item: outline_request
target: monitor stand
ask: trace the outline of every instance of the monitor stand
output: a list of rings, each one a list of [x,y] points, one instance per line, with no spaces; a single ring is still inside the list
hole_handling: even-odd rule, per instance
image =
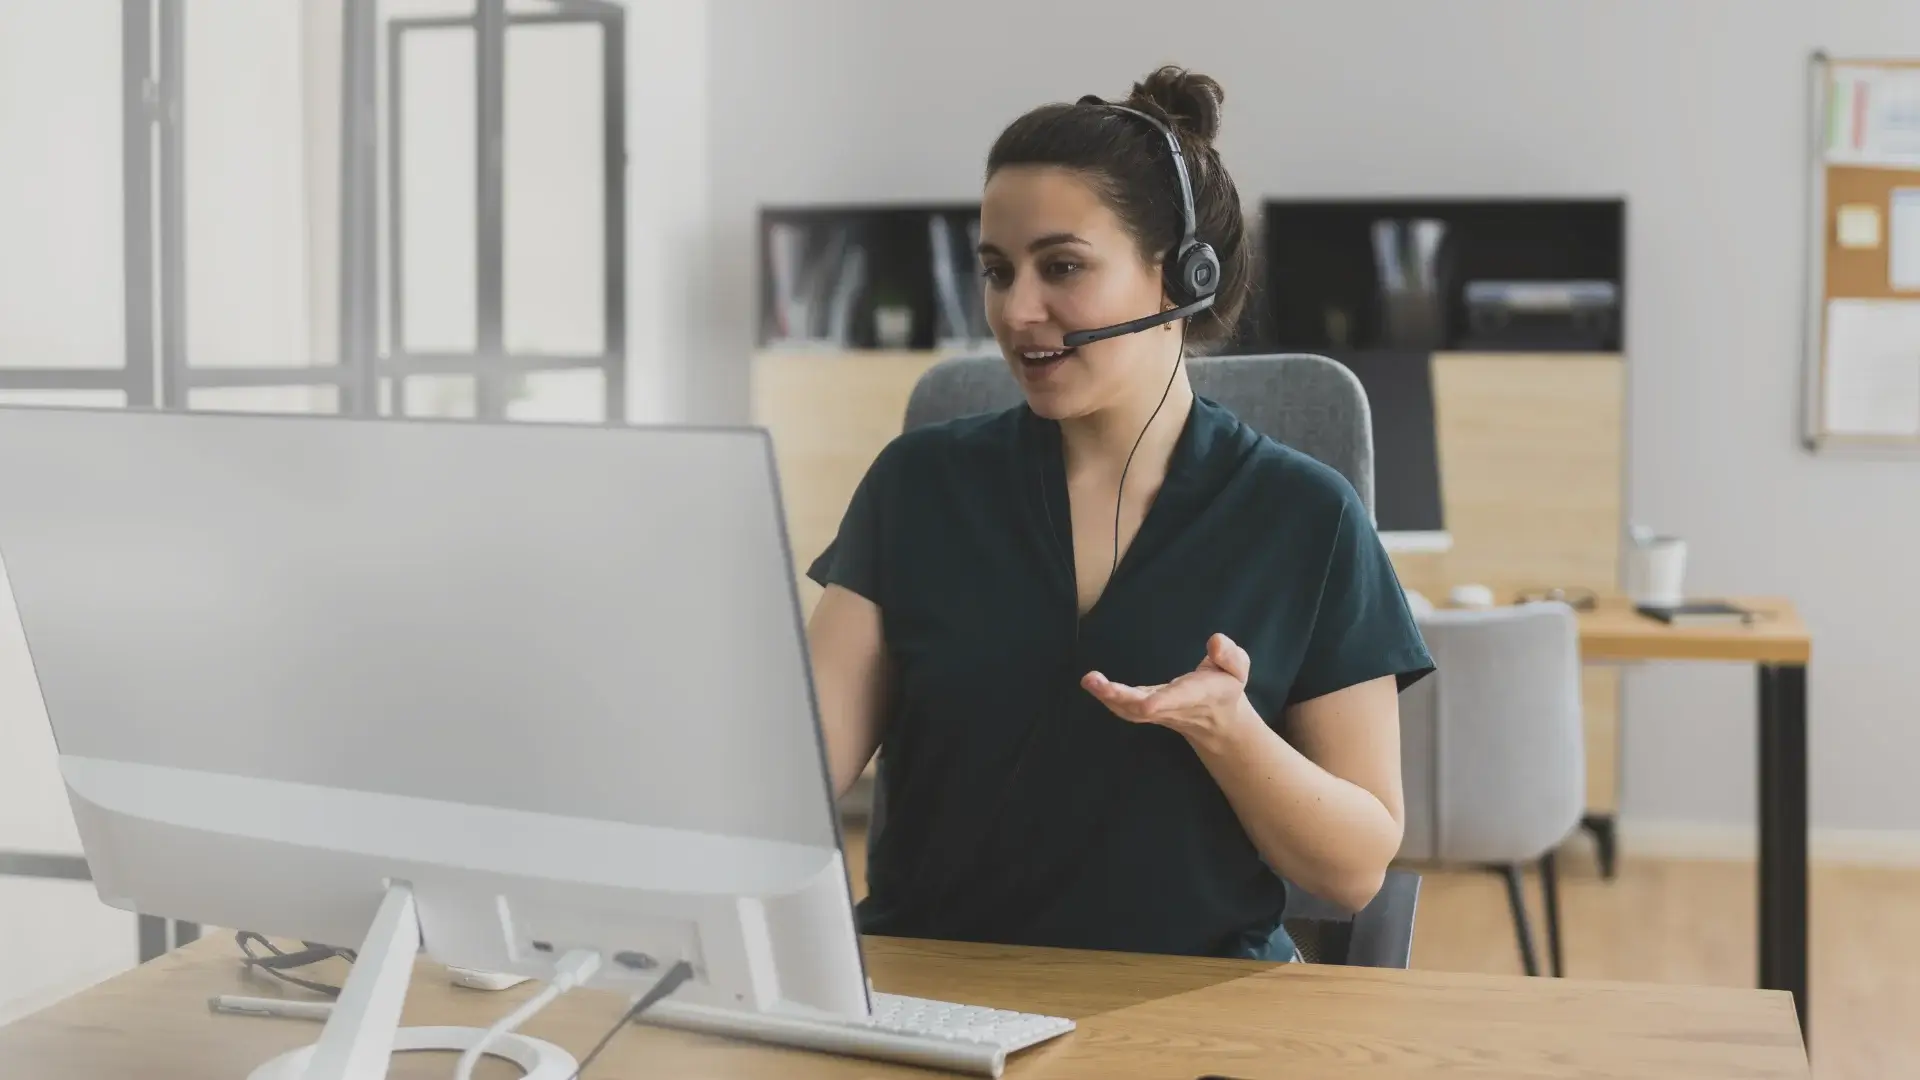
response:
[[[393,1053],[425,1050],[465,1052],[485,1031],[474,1027],[401,1027],[399,1023],[421,939],[415,898],[407,884],[391,883],[317,1042],[280,1055],[251,1071],[249,1080],[376,1080],[386,1077]],[[487,1053],[519,1065],[528,1080],[569,1080],[578,1065],[573,1055],[552,1043],[508,1033],[494,1040]]]

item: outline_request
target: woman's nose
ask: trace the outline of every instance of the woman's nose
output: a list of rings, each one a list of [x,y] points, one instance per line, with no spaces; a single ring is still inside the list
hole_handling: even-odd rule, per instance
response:
[[[1034,325],[1046,321],[1048,314],[1044,289],[1036,274],[1028,272],[1016,274],[1007,291],[1004,308],[1005,317],[1011,325],[1018,326]]]

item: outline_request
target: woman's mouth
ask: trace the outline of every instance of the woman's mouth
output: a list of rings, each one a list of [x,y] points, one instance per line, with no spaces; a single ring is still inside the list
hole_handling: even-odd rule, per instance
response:
[[[1020,351],[1021,364],[1024,371],[1031,373],[1043,373],[1058,364],[1066,358],[1075,354],[1078,349],[1068,348],[1060,349],[1032,349]]]

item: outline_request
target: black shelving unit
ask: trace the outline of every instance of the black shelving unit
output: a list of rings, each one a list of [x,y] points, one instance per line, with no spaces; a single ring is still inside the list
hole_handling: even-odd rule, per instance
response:
[[[1262,203],[1255,289],[1232,347],[1234,352],[1302,351],[1339,352],[1379,349],[1557,352],[1620,351],[1625,336],[1625,201],[1617,198],[1513,199],[1325,199],[1268,199]],[[1475,311],[1468,298],[1474,283],[1521,283],[1519,305]],[[1437,222],[1440,241],[1430,260],[1408,255],[1416,247],[1414,222]],[[1552,313],[1553,296],[1571,294],[1602,297],[1573,320]],[[1400,223],[1385,253],[1375,232],[1381,222]],[[1545,307],[1527,311],[1529,301],[1541,301]]]
[[[882,345],[876,334],[874,311],[882,305],[901,305],[912,311],[912,328],[906,348],[930,349],[939,345],[942,330],[932,228],[936,218],[946,226],[954,284],[959,290],[961,311],[984,333],[984,319],[979,313],[979,278],[970,227],[977,229],[979,203],[955,203],[777,206],[761,208],[758,227],[759,341],[764,349],[784,346],[871,349]],[[787,268],[795,277],[795,289],[814,298],[806,306],[804,328],[793,310],[784,324],[778,297],[775,233],[784,229],[801,256]],[[857,287],[849,288],[843,336],[831,333],[833,298],[851,251],[863,252],[865,270]]]

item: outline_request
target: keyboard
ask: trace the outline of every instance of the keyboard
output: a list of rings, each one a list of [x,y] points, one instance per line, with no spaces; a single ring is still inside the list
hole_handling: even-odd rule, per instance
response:
[[[1075,1022],[1069,1019],[874,992],[871,996],[872,1016],[864,1020],[831,1019],[759,1013],[666,1000],[653,1004],[639,1019],[642,1023],[828,1052],[996,1077],[1000,1076],[1008,1055],[1074,1030]]]

